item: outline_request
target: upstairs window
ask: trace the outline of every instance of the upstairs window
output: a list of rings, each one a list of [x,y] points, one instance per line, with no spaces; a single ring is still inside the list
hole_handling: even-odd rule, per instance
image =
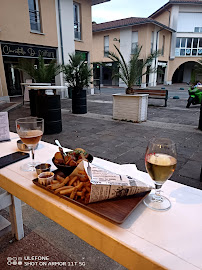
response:
[[[202,56],[202,38],[179,38],[179,36],[176,40],[176,43],[175,56]]]
[[[200,32],[201,34],[202,30],[202,27],[195,27],[194,30],[194,32],[198,32],[199,33]]]
[[[30,23],[31,31],[37,32],[41,32],[41,25],[40,18],[39,5],[38,0],[28,0],[29,11]]]
[[[153,50],[154,42],[154,32],[152,30],[151,37],[151,53],[153,53],[154,49]]]
[[[74,19],[74,38],[78,40],[81,40],[81,31],[80,16],[80,5],[76,3],[73,3],[73,7]]]
[[[104,36],[104,56],[107,57],[108,56],[109,48],[109,36]]]
[[[164,56],[165,46],[165,36],[163,35],[162,48],[161,55]]]
[[[132,33],[131,42],[131,54],[134,54],[136,52],[138,44],[138,32],[137,31],[133,31]]]

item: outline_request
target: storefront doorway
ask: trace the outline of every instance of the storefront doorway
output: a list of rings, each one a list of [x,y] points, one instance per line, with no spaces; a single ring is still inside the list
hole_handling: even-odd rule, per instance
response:
[[[22,91],[21,84],[19,84],[23,81],[22,76],[22,72],[15,68],[18,62],[16,58],[15,61],[13,58],[12,61],[9,57],[5,57],[4,62],[4,67],[6,79],[7,84],[8,94],[10,96],[15,96],[22,95]]]

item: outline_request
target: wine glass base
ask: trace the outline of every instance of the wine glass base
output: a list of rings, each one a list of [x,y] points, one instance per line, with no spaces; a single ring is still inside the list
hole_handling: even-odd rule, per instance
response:
[[[155,194],[154,196],[154,194],[150,194],[143,200],[145,205],[149,208],[153,210],[160,211],[165,211],[170,209],[171,207],[171,203],[169,199],[164,196],[162,196],[161,194],[160,199],[159,201],[159,197],[157,201]]]
[[[31,162],[29,163],[23,164],[20,168],[21,170],[26,172],[31,171],[36,171],[35,166],[39,165],[41,163],[39,162],[33,162],[35,163]]]

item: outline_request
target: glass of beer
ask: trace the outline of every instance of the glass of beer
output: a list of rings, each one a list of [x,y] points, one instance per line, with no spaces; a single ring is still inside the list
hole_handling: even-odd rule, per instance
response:
[[[40,118],[32,117],[29,117],[25,118],[20,118],[16,120],[16,129],[19,136],[23,143],[26,144],[30,151],[31,158],[31,162],[25,164],[20,168],[24,171],[35,171],[35,167],[38,163],[37,164],[34,160],[34,149],[41,139],[42,136],[44,131],[44,119]]]
[[[171,207],[171,203],[169,199],[161,195],[161,188],[165,181],[171,177],[176,167],[177,161],[177,156],[175,143],[171,140],[166,138],[153,138],[149,143],[146,151],[145,158],[145,166],[147,171],[155,184],[155,194],[150,193],[144,200],[145,205],[153,210],[157,210],[162,211],[167,210]]]

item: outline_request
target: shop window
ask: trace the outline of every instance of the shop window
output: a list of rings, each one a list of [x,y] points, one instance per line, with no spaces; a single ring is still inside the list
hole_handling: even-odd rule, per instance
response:
[[[41,32],[41,25],[40,18],[39,5],[38,0],[28,0],[29,10],[30,23],[31,31],[37,32]]]
[[[109,36],[104,36],[104,56],[107,57],[108,56],[109,48]]]
[[[74,19],[74,38],[78,40],[81,40],[81,30],[80,15],[80,5],[76,3],[73,3],[73,7]]]

